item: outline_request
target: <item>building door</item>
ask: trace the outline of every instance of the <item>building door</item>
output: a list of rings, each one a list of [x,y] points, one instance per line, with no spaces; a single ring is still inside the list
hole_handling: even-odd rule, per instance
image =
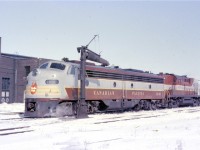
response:
[[[10,78],[2,78],[2,89],[1,98],[1,102],[4,102],[9,103],[10,99]]]

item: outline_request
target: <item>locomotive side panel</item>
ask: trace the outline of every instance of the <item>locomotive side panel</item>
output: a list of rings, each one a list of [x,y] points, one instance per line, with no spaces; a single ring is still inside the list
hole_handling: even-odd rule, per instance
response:
[[[168,75],[164,75],[165,79],[165,90],[168,91],[168,94],[176,96],[193,95],[197,95],[198,84],[193,78],[189,78],[185,76],[177,76],[173,74],[166,74]]]
[[[164,93],[163,78],[157,75],[146,73],[140,73],[122,70],[118,69],[106,68],[100,68],[92,66],[93,67],[88,67],[86,71],[90,81],[94,80],[98,82],[98,86],[94,85],[90,86],[93,87],[98,87],[98,89],[93,89],[96,91],[93,91],[90,89],[87,95],[91,96],[91,99],[100,99],[98,98],[107,99],[157,99],[161,99],[164,97]],[[85,88],[88,89],[88,87]]]
[[[97,82],[98,80],[98,86],[94,87],[94,86],[89,84],[91,83],[90,82],[95,80],[93,79],[89,78],[87,81],[90,83],[88,84],[90,85],[86,86],[86,99],[89,100],[107,100],[118,99],[122,99],[123,93],[123,81],[114,80],[100,79],[96,79]]]
[[[102,79],[97,79],[87,78],[85,82],[89,85],[86,86],[86,99],[89,100],[103,100],[122,99],[163,99],[164,95],[164,86],[163,84],[151,83],[140,82],[126,81],[110,80]],[[78,99],[78,95],[80,90],[79,88],[67,87],[66,86],[66,91],[69,97],[69,99],[74,99],[72,100]]]
[[[164,88],[163,84],[157,83],[140,82],[136,82],[126,81],[127,89],[126,87],[127,95],[127,99],[152,99],[154,100],[159,99],[163,99],[164,97]]]

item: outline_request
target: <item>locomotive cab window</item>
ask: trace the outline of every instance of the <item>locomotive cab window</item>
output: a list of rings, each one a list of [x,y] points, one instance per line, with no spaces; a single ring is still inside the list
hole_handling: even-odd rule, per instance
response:
[[[68,75],[69,74],[75,75],[76,71],[76,67],[75,66],[71,66],[68,71]]]
[[[65,70],[65,66],[66,67],[64,64],[58,63],[52,63],[50,66],[50,68],[61,70]]]

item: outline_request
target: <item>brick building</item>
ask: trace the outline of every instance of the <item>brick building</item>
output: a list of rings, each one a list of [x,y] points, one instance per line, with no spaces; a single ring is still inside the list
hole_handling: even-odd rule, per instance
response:
[[[47,61],[48,61],[48,59],[44,59],[32,57],[18,55],[12,54],[1,53],[1,36],[0,38],[0,103],[5,102],[10,103],[19,102],[23,102],[24,100],[24,92],[27,81],[26,78],[29,73],[36,68],[41,64]]]

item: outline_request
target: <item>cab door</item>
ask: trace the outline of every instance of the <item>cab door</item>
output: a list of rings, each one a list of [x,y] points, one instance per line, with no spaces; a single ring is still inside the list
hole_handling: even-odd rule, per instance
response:
[[[79,70],[77,66],[75,66],[71,65],[67,74],[66,84],[67,88],[66,88],[69,99],[70,100],[77,100],[79,97],[79,79],[78,81],[79,75]]]

